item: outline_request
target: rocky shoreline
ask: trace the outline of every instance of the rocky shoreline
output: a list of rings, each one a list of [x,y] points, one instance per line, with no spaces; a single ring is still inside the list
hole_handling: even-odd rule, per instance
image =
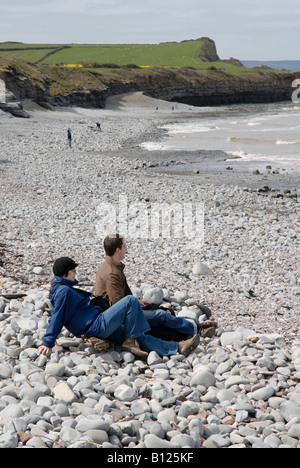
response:
[[[299,206],[296,196],[273,197],[277,192],[262,192],[244,182],[237,186],[235,174],[219,168],[218,156],[208,179],[164,172],[176,164],[158,157],[155,162],[138,146],[151,135],[151,140],[161,138],[160,123],[171,118],[170,103],[165,103],[157,114],[154,107],[119,105],[104,110],[64,109],[54,112],[28,110],[32,118],[21,120],[0,116],[0,132],[3,149],[0,160],[1,192],[0,196],[1,220],[0,294],[25,296],[0,299],[0,330],[0,447],[46,446],[130,448],[231,447],[298,447],[300,438],[299,289],[298,270],[300,247],[297,233],[300,225]],[[207,320],[198,305],[203,304],[210,309],[219,326],[215,338],[201,342],[195,353],[186,359],[179,354],[168,359],[150,355],[147,362],[135,361],[133,356],[113,347],[104,356],[64,331],[49,361],[37,354],[50,311],[47,296],[53,261],[60,255],[72,256],[80,263],[79,272],[81,283],[92,287],[97,267],[103,258],[102,241],[98,228],[107,220],[102,218],[103,204],[117,208],[121,196],[126,197],[128,209],[136,203],[150,211],[155,203],[190,203],[204,208],[204,239],[168,238],[129,239],[126,272],[129,282],[137,291],[145,286],[163,288],[167,299],[171,298],[179,313],[187,314],[193,320]],[[73,149],[67,148],[66,129],[69,125],[73,130]],[[269,173],[263,183],[272,189],[276,177]],[[291,175],[289,182],[292,194],[298,195]],[[103,129],[100,133],[95,125],[99,120]]]

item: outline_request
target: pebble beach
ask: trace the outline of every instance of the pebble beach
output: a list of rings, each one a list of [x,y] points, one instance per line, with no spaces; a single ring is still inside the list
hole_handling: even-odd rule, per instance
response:
[[[147,141],[158,141],[165,135],[160,126],[198,111],[188,106],[150,99],[137,94],[110,98],[105,109],[57,109],[46,111],[27,103],[30,119],[13,118],[4,113],[0,115],[0,226],[0,448],[49,447],[187,449],[231,447],[246,448],[300,448],[300,287],[299,282],[300,242],[299,175],[287,173],[280,178],[269,169],[255,172],[255,167],[243,167],[238,159],[228,162],[222,152],[177,153],[147,150],[141,145]],[[163,292],[163,301],[172,305],[176,313],[197,323],[212,319],[219,322],[215,337],[201,339],[199,347],[187,358],[179,354],[166,358],[151,352],[146,361],[137,360],[132,354],[112,345],[107,353],[100,353],[64,329],[49,359],[38,354],[51,310],[48,294],[54,259],[67,255],[77,261],[80,284],[92,291],[97,269],[104,258],[103,247],[104,224],[108,222],[108,212],[104,217],[104,206],[119,208],[120,201],[125,199],[129,224],[134,222],[133,207],[148,213],[159,204],[200,207],[203,211],[203,236],[190,238],[186,230],[182,236],[155,237],[149,229],[147,239],[127,235],[126,276],[135,295],[142,298],[146,294]],[[195,161],[199,166],[188,172],[181,161]],[[67,126],[72,130],[72,148],[68,147],[66,135]]]

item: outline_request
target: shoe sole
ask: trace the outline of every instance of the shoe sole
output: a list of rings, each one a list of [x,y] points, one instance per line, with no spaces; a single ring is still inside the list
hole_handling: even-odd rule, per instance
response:
[[[190,345],[181,353],[186,357],[194,351],[197,347],[199,345],[200,339],[199,334],[195,335],[194,339]]]
[[[211,338],[215,335],[216,329],[217,328],[212,327],[202,331],[201,336],[203,338]]]

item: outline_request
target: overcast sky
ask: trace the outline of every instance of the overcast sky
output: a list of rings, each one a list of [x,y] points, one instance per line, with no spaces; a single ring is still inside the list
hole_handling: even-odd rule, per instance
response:
[[[300,34],[300,15],[299,0],[119,0],[0,0],[0,41],[17,41],[31,43],[154,43],[169,41],[179,41],[207,36],[215,40],[219,56],[224,59],[232,56],[244,60],[300,60],[299,38]]]

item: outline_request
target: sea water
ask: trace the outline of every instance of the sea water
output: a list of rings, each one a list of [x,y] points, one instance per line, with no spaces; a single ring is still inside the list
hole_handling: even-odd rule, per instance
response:
[[[191,110],[190,117],[185,113],[181,119],[177,114],[175,119],[160,127],[166,132],[161,141],[155,142],[148,141],[141,145],[150,151],[172,151],[175,155],[177,151],[220,150],[226,152],[230,161],[230,156],[237,157],[244,161],[250,161],[285,166],[287,170],[291,169],[295,172],[300,172],[300,106],[290,102],[268,104],[234,105],[230,106],[206,107]]]
[[[270,61],[262,61],[246,60],[242,60],[243,65],[248,68],[259,67],[263,65],[276,69],[281,70],[283,69],[296,72],[300,70],[300,61],[298,60],[292,60]]]

